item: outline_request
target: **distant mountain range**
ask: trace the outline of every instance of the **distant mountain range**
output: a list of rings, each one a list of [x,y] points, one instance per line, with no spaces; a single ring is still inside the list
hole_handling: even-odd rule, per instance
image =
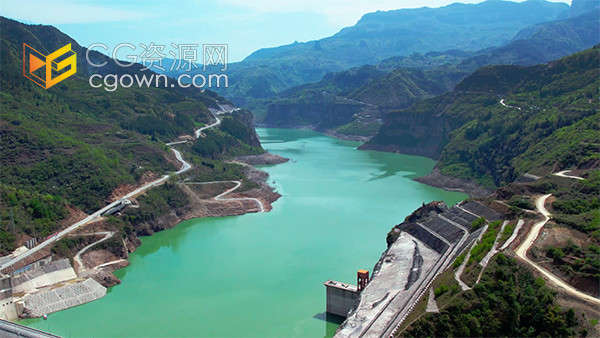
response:
[[[528,27],[518,32],[513,40],[504,46],[488,48],[475,52],[448,51],[389,58],[374,66],[364,66],[336,73],[328,74],[319,82],[298,86],[284,91],[271,99],[256,100],[253,107],[265,125],[289,127],[306,126],[321,130],[332,130],[336,133],[348,135],[369,136],[376,132],[378,123],[385,112],[391,109],[403,109],[421,99],[434,96],[453,89],[456,84],[466,76],[482,66],[493,64],[533,65],[550,61],[591,47],[600,42],[600,9],[594,9],[577,16],[548,22]]]
[[[439,8],[405,9],[365,14],[354,26],[345,28],[333,36],[318,40],[258,50],[239,63],[230,64],[228,72],[231,85],[228,89],[220,90],[219,93],[238,104],[243,105],[254,99],[268,98],[288,88],[310,82],[319,81],[326,73],[340,71],[353,67],[368,64],[375,64],[389,57],[455,49],[475,51],[509,42],[513,36],[523,28],[539,23],[569,17],[569,8],[566,4],[535,0],[531,0],[520,3],[496,0],[490,0],[477,4],[463,4],[457,3]]]

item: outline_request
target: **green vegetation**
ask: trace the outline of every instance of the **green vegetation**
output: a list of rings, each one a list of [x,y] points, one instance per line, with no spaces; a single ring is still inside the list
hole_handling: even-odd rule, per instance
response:
[[[564,168],[593,163],[598,159],[598,140],[600,136],[600,103],[597,96],[597,89],[600,85],[600,48],[593,48],[556,61],[550,64],[529,67],[509,66],[491,66],[482,68],[462,81],[453,92],[420,102],[410,108],[389,114],[379,132],[365,147],[382,147],[439,158],[438,168],[443,174],[470,180],[474,179],[482,185],[493,188],[509,183],[527,172],[548,173],[554,165]],[[498,103],[501,97],[520,109],[505,107]]]
[[[368,122],[364,123],[355,120],[347,124],[336,128],[336,132],[346,135],[368,136],[372,136],[379,130],[380,124],[376,122]]]
[[[486,222],[485,218],[481,217],[480,217],[476,219],[471,223],[471,226],[472,230],[476,230],[482,227]]]
[[[447,292],[450,292],[451,295],[454,295],[460,292],[460,288],[457,284],[453,284],[449,286],[447,285],[443,284],[434,289],[434,294],[436,299],[441,296]]]
[[[52,253],[62,257],[72,257],[76,251],[84,247],[89,242],[90,238],[79,237],[73,238],[66,237],[58,241],[51,249]]]
[[[526,196],[513,196],[509,202],[508,204],[511,206],[517,207],[518,208],[530,210],[534,210],[535,206],[533,202]]]
[[[495,46],[532,24],[554,20],[568,11],[568,7],[563,4],[551,4],[547,2],[529,2],[516,5],[502,2],[485,2],[476,5],[450,6],[439,8],[423,8],[419,10],[402,10],[368,13],[354,26],[345,28],[333,36],[323,39],[258,50],[241,62],[232,64],[228,68],[230,87],[220,92],[237,103],[254,109],[254,105],[262,99],[273,97],[291,87],[320,80],[329,73],[367,64],[374,64],[390,57],[384,66],[396,68],[402,66],[414,67],[450,63],[456,63],[455,59],[469,54],[460,50],[473,51]],[[398,60],[397,55],[411,56],[416,53],[429,53],[425,55],[418,54],[404,61]],[[582,33],[582,37],[568,39],[579,42],[588,36]],[[520,48],[523,54],[533,54],[531,49]],[[437,53],[437,51],[454,50],[454,53]],[[555,39],[546,39],[546,45]],[[453,17],[461,17],[458,22]]]
[[[506,225],[500,236],[498,244],[500,246],[505,243],[508,239],[513,233],[515,229],[516,225],[517,224],[512,223]]]
[[[586,278],[597,281],[600,280],[600,246],[593,244],[583,248],[578,246],[571,242],[566,246],[561,248],[551,247],[546,250],[546,256],[553,259],[553,264],[557,265],[560,270],[569,277]]]
[[[553,218],[557,223],[571,227],[592,236],[596,243],[600,243],[600,170],[594,170],[589,172],[588,176],[585,180],[576,182],[571,186],[558,189],[555,193],[556,199],[552,204],[553,212]]]
[[[58,222],[67,215],[67,211],[65,207],[65,202],[61,198],[48,194],[42,194],[12,187],[4,184],[0,184],[0,255],[6,255],[15,249],[15,242],[17,234],[24,233],[35,238],[45,238],[57,230],[59,226]]]
[[[514,336],[549,336],[554,337],[574,335],[577,322],[574,310],[565,310],[555,304],[555,294],[547,287],[541,278],[535,279],[532,274],[518,264],[514,259],[498,254],[485,271],[481,281],[471,290],[461,293],[455,297],[451,304],[441,309],[440,314],[426,314],[412,324],[404,331],[398,335],[405,337],[449,337]],[[585,331],[576,333],[585,336]]]
[[[150,220],[155,220],[162,215],[173,209],[180,208],[187,204],[188,200],[187,196],[172,182],[167,182],[161,186],[149,191],[140,198],[139,199],[139,208],[132,208],[128,209],[123,219],[134,226]],[[126,228],[126,233],[130,232]]]
[[[488,252],[492,249],[494,242],[501,227],[502,221],[496,221],[489,224],[488,228],[482,237],[478,244],[475,245],[471,251],[471,254],[469,258],[468,265],[475,263],[479,263]]]
[[[453,263],[453,269],[455,269],[457,268],[463,263],[465,258],[466,258],[467,251],[465,251],[457,257],[455,261]]]
[[[214,121],[207,108],[227,101],[212,92],[177,88],[135,88],[120,88],[112,92],[89,86],[88,79],[89,72],[129,73],[142,74],[141,65],[135,65],[124,70],[116,66],[112,60],[99,53],[97,63],[107,61],[106,69],[90,69],[84,57],[80,57],[76,74],[48,90],[42,89],[22,75],[22,44],[25,40],[35,49],[45,54],[69,42],[78,55],[85,55],[87,50],[53,27],[38,25],[25,25],[0,16],[0,29],[3,33],[0,42],[0,175],[0,254],[7,254],[22,242],[21,235],[26,234],[41,240],[59,229],[61,223],[74,208],[89,213],[102,207],[116,188],[126,185],[135,185],[152,176],[160,175],[178,168],[169,161],[174,156],[164,144],[183,134],[193,134],[194,127]],[[223,119],[222,130],[213,131],[207,138],[201,139],[218,150],[203,153],[210,158],[222,158],[227,155],[258,153],[262,151],[250,122],[252,118],[250,112],[234,112]],[[144,75],[153,75],[147,70]]]
[[[242,129],[238,127],[241,123],[231,118],[226,118],[222,121],[225,123],[224,131],[219,129],[210,129],[205,132],[206,138],[200,138],[193,144],[192,151],[202,157],[213,159],[221,159],[238,155],[251,154],[259,154],[265,151],[259,146],[252,146],[242,141],[248,137],[247,134],[254,131],[246,127]],[[234,134],[242,134],[238,139]],[[233,130],[230,128],[239,128]]]
[[[381,126],[377,119],[381,117],[381,108],[404,108],[420,99],[440,94],[451,89],[467,73],[458,70],[451,64],[425,70],[401,67],[390,71],[384,68],[390,66],[387,62],[377,66],[369,65],[350,69],[342,72],[328,74],[321,81],[292,88],[282,93],[268,102],[264,123],[275,126],[314,126],[318,129],[329,129],[336,128],[339,133],[348,135],[373,136]],[[390,63],[407,61],[388,61]]]

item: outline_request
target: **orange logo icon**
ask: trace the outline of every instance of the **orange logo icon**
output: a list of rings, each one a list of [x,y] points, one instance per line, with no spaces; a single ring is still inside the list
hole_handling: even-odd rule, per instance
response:
[[[47,89],[76,73],[76,53],[72,51],[70,43],[62,47],[48,55],[44,55],[25,43],[23,43],[23,75],[43,88]]]

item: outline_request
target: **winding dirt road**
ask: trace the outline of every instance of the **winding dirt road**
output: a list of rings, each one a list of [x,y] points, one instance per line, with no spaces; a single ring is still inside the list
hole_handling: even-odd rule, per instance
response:
[[[567,173],[571,171],[569,170],[565,170],[558,172],[553,174],[553,175],[561,177],[575,179],[580,180],[584,180],[584,178],[578,176],[568,175]]]
[[[579,291],[527,257],[527,252],[537,238],[543,227],[550,218],[551,215],[545,207],[545,202],[552,194],[546,194],[536,199],[536,208],[543,217],[541,221],[535,223],[527,236],[519,246],[515,252],[520,258],[533,267],[554,284],[564,289],[568,293],[578,298],[600,305],[600,299],[594,297]]]
[[[259,206],[260,212],[265,212],[265,208],[263,204],[259,199],[255,198],[248,197],[232,198],[225,198],[224,196],[236,190],[241,186],[242,182],[235,180],[231,180],[229,181],[222,181],[200,182],[187,182],[184,184],[191,185],[205,185],[209,184],[230,183],[234,183],[235,186],[221,193],[213,198],[214,200],[225,201],[237,201],[248,200],[253,201]]]
[[[99,240],[92,243],[83,248],[74,256],[74,260],[77,264],[79,268],[79,274],[86,270],[84,265],[81,259],[81,255],[87,251],[87,250],[96,245],[111,238],[115,233],[115,232],[106,231],[104,232],[99,232],[84,234],[80,234],[80,236],[91,236],[104,235],[104,237]]]
[[[170,175],[165,175],[154,181],[147,183],[140,187],[130,192],[111,203],[84,218],[50,237],[29,250],[13,258],[0,266],[0,271],[10,267],[14,264],[24,259],[38,251],[56,242],[68,234],[93,221],[101,217],[103,213],[120,204],[122,200],[134,197],[154,187],[162,184],[168,179]],[[179,175],[191,169],[192,165],[185,161],[181,153],[176,149],[172,148],[173,145],[185,143],[189,141],[177,141],[165,144],[174,152],[176,159],[182,163],[182,167],[174,174]],[[196,139],[204,136],[203,131],[221,124],[221,120],[216,114],[210,113],[215,118],[215,122],[198,129],[194,132]],[[258,199],[246,198],[254,200],[260,205],[261,212],[264,212],[264,207]],[[238,181],[232,181],[239,183],[234,189],[218,196],[222,196],[238,188],[242,183]],[[231,181],[221,181],[222,183]]]

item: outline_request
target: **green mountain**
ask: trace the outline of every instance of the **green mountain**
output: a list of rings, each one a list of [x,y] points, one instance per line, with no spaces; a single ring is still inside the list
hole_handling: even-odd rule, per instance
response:
[[[510,43],[499,47],[481,51],[474,56],[466,59],[461,63],[460,67],[466,69],[475,69],[484,65],[499,64],[509,64],[532,65],[557,59],[592,47],[600,42],[600,36],[598,29],[600,22],[600,9],[594,9],[566,19],[547,22],[528,27],[518,32]]]
[[[320,129],[333,129],[342,134],[351,134],[365,136],[373,135],[377,130],[377,120],[389,109],[402,109],[421,99],[434,96],[450,90],[466,76],[482,66],[490,64],[505,64],[532,65],[550,61],[590,47],[600,42],[598,31],[600,10],[597,9],[572,18],[544,23],[524,29],[507,45],[474,52],[462,52],[453,50],[445,52],[431,52],[424,55],[414,54],[408,57],[396,57],[387,59],[375,66],[365,66],[326,75],[321,81],[292,88],[283,92],[273,99],[266,99],[254,102],[254,110],[261,112],[258,116],[266,115],[262,123],[273,126],[310,126]]]
[[[390,57],[453,49],[474,51],[507,43],[520,30],[531,25],[568,16],[568,8],[567,4],[535,0],[531,0],[519,3],[509,1],[489,0],[478,4],[467,4],[457,3],[439,8],[424,8],[382,11],[366,14],[353,26],[344,28],[336,34],[323,39],[258,50],[239,63],[230,64],[228,68],[230,87],[218,92],[239,105],[246,106],[249,98],[258,99],[270,97],[288,88],[310,82],[319,81],[325,74],[367,64],[375,64]]]
[[[496,187],[512,181],[526,172],[543,174],[547,173],[554,167],[578,167],[597,159],[600,134],[598,91],[600,84],[600,49],[596,47],[550,63],[528,67],[518,66],[486,66],[466,78],[451,92],[419,102],[407,109],[392,112],[386,115],[384,124],[376,135],[362,149],[376,149],[428,156],[439,160],[437,167],[444,175],[475,180],[486,187]]]
[[[266,115],[261,123],[268,126],[285,127],[293,127],[308,126],[320,130],[334,129],[341,134],[367,136],[373,135],[378,129],[383,112],[391,108],[404,108],[420,99],[441,94],[451,89],[464,75],[451,66],[428,69],[412,68],[400,68],[387,72],[380,66],[365,66],[326,75],[322,81],[293,88],[285,91],[272,100],[266,100],[262,103],[266,106]]]
[[[90,54],[96,63],[107,62],[106,66],[98,69],[90,67],[85,60],[86,49],[54,27],[39,25],[26,25],[0,16],[0,255],[14,249],[16,241],[23,233],[41,239],[55,231],[74,208],[87,212],[94,211],[105,205],[111,194],[117,187],[136,184],[178,169],[180,165],[164,144],[183,134],[192,134],[195,128],[214,121],[208,110],[228,101],[213,93],[175,88],[120,88],[112,92],[89,86],[88,77],[91,72],[157,76],[137,65],[124,69],[117,66],[114,61],[99,53]],[[78,56],[77,73],[48,90],[43,89],[22,75],[22,43],[26,43],[45,55],[70,42]],[[217,160],[232,153],[261,151],[248,112],[239,112],[224,119],[223,127],[206,140],[218,145],[203,152],[185,156],[204,156],[213,169],[206,168],[206,175],[223,175],[227,169]]]

